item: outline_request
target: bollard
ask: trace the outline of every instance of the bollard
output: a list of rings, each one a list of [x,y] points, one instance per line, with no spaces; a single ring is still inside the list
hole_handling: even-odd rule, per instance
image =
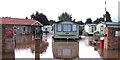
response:
[[[104,37],[101,37],[100,40],[100,46],[99,44],[100,48],[100,56],[103,56],[104,51],[103,53],[104,41]]]
[[[103,49],[104,45],[104,37],[101,37],[100,40],[100,49]]]

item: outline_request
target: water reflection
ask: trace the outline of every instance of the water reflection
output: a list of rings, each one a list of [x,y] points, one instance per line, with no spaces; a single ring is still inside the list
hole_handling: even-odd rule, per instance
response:
[[[35,41],[32,39],[32,35],[18,35],[14,37],[15,43],[15,47],[16,51],[18,48],[19,50],[22,49],[27,49],[33,47]]]
[[[80,40],[80,47],[79,47],[80,49],[79,50],[81,53],[79,53],[81,57],[81,59],[83,57],[83,58],[102,58],[103,60],[106,60],[107,58],[114,58],[118,60],[120,58],[120,50],[105,50],[105,49],[101,49],[99,48],[100,46],[99,46],[99,43],[96,44],[96,46],[91,46],[89,43],[91,40],[93,40],[93,37],[92,36],[86,36],[86,37],[84,37],[84,39]],[[81,46],[82,44],[83,46]],[[81,49],[81,48],[83,48]],[[80,50],[82,50],[80,51]],[[94,49],[94,50],[93,49]],[[82,51],[82,52],[81,51]],[[82,54],[81,54],[82,53]],[[109,60],[109,59],[108,60]]]
[[[101,51],[100,55],[104,58],[119,58],[120,56],[119,55],[120,51],[116,50],[108,50],[102,49],[104,50],[99,50]]]
[[[4,60],[6,58],[12,58],[11,60],[15,60],[14,58],[35,58],[35,41],[32,36],[33,35],[18,35],[14,36],[14,38],[6,38],[6,36],[3,40],[2,55],[2,59]],[[93,39],[92,37],[84,37],[84,38],[79,40],[79,57],[82,58],[118,58],[120,57],[119,53],[120,55],[120,51],[118,50],[101,50],[100,51],[99,46],[95,47],[96,46],[91,46],[89,45],[89,41]],[[52,40],[51,36],[52,38],[51,34],[48,34],[47,39],[47,40],[49,43],[49,45],[46,51],[47,52],[45,52],[40,55],[40,53],[36,54],[37,57],[44,58],[55,58],[53,57],[52,46]],[[43,35],[43,40],[45,39],[45,35]],[[97,50],[93,50],[95,49],[93,48],[97,48]]]
[[[83,38],[78,42],[80,42],[79,45],[79,52],[80,58],[101,58],[97,51],[94,50],[94,47],[89,45],[89,41],[93,40],[94,39],[90,36],[87,36]]]
[[[15,50],[15,58],[35,58],[34,54],[35,55],[34,51],[35,53],[35,41],[32,35],[18,35],[16,36],[15,37],[15,43],[16,43],[15,47],[16,45]]]
[[[106,60],[108,58],[109,59],[110,58],[114,58],[118,60],[119,60],[120,56],[120,50],[113,50],[101,49],[99,45],[101,43],[97,43],[95,47],[94,45],[94,48],[104,60]]]
[[[41,58],[53,58],[52,47],[52,35],[51,34],[47,34],[47,41],[49,42],[49,45],[45,53],[44,51],[43,54],[40,55]],[[43,34],[43,40],[45,40],[46,38],[46,34]]]
[[[2,60],[15,60],[15,51],[14,53],[15,49],[14,51],[15,47],[14,41],[12,37],[2,36]]]
[[[35,48],[37,47],[35,46],[40,47],[40,41],[42,40],[38,39],[40,40],[34,40],[36,39],[32,38],[32,35],[14,35],[14,37],[10,38],[4,36],[2,40],[2,46],[3,44],[2,51],[2,60],[6,60],[6,58],[8,58],[14,60],[16,58],[35,58],[35,57],[39,58],[41,56],[39,56],[42,50],[39,48]],[[44,42],[41,44],[45,45]],[[43,48],[45,49],[48,47]],[[37,58],[36,60],[38,60]]]

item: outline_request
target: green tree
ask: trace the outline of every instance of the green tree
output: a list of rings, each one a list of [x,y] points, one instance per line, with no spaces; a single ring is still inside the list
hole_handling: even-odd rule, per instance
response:
[[[106,11],[106,22],[112,22],[111,17],[108,11]],[[101,22],[104,22],[104,18],[98,18],[92,23],[97,24]],[[104,16],[104,15],[103,14],[103,16]]]
[[[53,25],[55,22],[55,20],[50,20],[49,23],[51,25]]]
[[[68,12],[65,12],[63,13],[59,16],[58,17],[59,20],[72,20],[72,15],[67,13]]]
[[[79,23],[81,25],[85,24],[81,21],[76,22]]]
[[[92,19],[91,18],[87,18],[86,22],[84,23],[87,24],[92,24]]]
[[[104,18],[98,18],[92,23],[97,24],[101,22],[104,22]]]
[[[28,19],[28,17],[25,17],[25,19]]]
[[[106,11],[106,22],[112,22],[111,17],[108,11]]]
[[[36,14],[33,13],[31,16],[31,19],[34,19],[38,21],[44,25],[49,25],[49,22],[46,16],[47,15],[45,15],[42,13],[40,13],[36,11]]]

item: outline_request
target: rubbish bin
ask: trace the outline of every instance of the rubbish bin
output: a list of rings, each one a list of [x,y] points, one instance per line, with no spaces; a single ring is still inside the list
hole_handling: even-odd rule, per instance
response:
[[[100,49],[103,49],[104,45],[104,37],[101,37],[100,40]]]

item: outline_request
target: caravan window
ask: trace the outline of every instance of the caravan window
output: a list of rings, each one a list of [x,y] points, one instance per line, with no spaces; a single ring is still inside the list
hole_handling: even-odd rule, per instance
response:
[[[71,31],[71,25],[69,24],[63,24],[63,31],[67,32],[70,31]]]
[[[104,30],[104,26],[101,26],[100,29],[102,32]]]
[[[63,25],[59,24],[57,26],[57,31],[62,31],[62,26]]]
[[[91,32],[94,32],[94,27],[92,27],[91,26],[92,30]]]
[[[72,31],[77,31],[77,27],[74,23],[74,25],[72,25]]]

